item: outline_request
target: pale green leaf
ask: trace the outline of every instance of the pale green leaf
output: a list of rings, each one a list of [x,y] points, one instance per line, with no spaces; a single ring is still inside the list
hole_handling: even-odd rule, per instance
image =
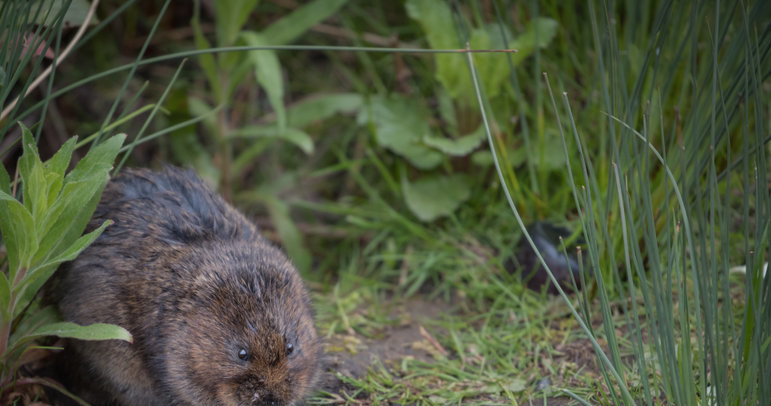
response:
[[[43,217],[37,220],[38,227],[42,238],[39,245],[40,252],[36,253],[35,260],[40,261],[58,254],[64,248],[56,248],[64,244],[69,244],[83,232],[93,211],[86,213],[87,217],[84,222],[81,212],[89,208],[91,200],[99,196],[109,178],[107,174],[101,173],[96,173],[88,178],[68,183],[64,186],[60,195]]]
[[[517,167],[523,163],[524,163],[527,158],[527,151],[524,147],[506,149],[505,160],[503,155],[501,156],[502,164],[506,165],[507,164],[512,167]],[[482,166],[489,166],[494,164],[492,153],[488,149],[484,149],[475,152],[472,154],[471,159],[473,163]]]
[[[203,100],[193,96],[189,96],[187,99],[188,108],[191,115],[204,117],[202,122],[206,126],[206,130],[212,133],[216,132],[216,118],[211,114],[213,108]]]
[[[105,221],[100,227],[93,231],[82,236],[65,248],[63,252],[58,253],[53,257],[48,259],[44,262],[36,265],[28,270],[23,280],[19,285],[23,290],[18,299],[16,307],[19,311],[26,306],[29,301],[31,301],[36,293],[51,276],[59,265],[64,262],[73,260],[103,232],[106,227],[113,223],[110,221]]]
[[[230,133],[230,137],[247,138],[273,138],[277,140],[285,140],[297,146],[307,154],[311,154],[314,149],[314,144],[312,138],[306,133],[301,130],[293,128],[288,128],[282,131],[274,125],[269,125],[263,126],[254,125],[250,126],[245,126]],[[267,147],[265,146],[259,148]]]
[[[444,158],[443,154],[424,145],[422,141],[424,137],[430,134],[428,122],[428,114],[419,99],[395,95],[389,98],[376,97],[371,100],[370,107],[371,120],[375,127],[375,137],[379,145],[405,158],[416,167],[423,169],[431,169],[440,164]]]
[[[401,183],[404,196],[408,207],[421,221],[428,222],[442,216],[450,215],[465,201],[470,197],[470,182],[466,175],[459,174],[443,176],[430,176],[411,183],[403,176]]]
[[[260,0],[228,0],[215,2],[216,25],[217,42],[220,47],[232,46],[237,38],[240,31],[254,9]]]
[[[425,136],[423,140],[425,144],[441,151],[448,155],[455,156],[466,156],[479,146],[485,138],[486,134],[483,126],[472,133],[455,139],[445,137],[429,136]]]
[[[336,13],[348,0],[315,0],[296,9],[291,13],[271,25],[261,32],[264,38],[268,41],[270,45],[284,45],[293,41],[302,34],[328,17]]]
[[[49,160],[45,162],[45,165],[48,170],[63,177],[70,163],[72,153],[74,150],[78,139],[77,135],[73,137],[69,138]]]
[[[34,174],[42,169],[42,162],[40,161],[37,146],[31,133],[22,123],[18,123],[22,134],[22,155],[18,162],[18,169],[22,184],[22,200],[24,205],[31,213],[35,213],[34,208],[36,204],[34,197],[43,194],[37,189],[45,189],[44,185],[39,181],[33,181],[32,178],[42,176],[42,173]]]
[[[258,51],[249,51],[248,55],[253,64],[255,71],[255,75],[259,84],[264,88],[270,102],[276,114],[279,128],[283,130],[286,128],[286,114],[283,102],[284,90],[280,63],[275,52],[267,50],[260,50]],[[265,37],[254,32],[244,32],[240,35],[247,45],[254,46],[262,46],[267,45]]]
[[[301,130],[293,128],[288,128],[283,131],[279,133],[278,138],[286,140],[290,142],[298,147],[307,154],[311,154],[314,149],[314,144],[312,138],[306,133]]]
[[[455,49],[459,48],[458,36],[455,29],[454,18],[448,3],[442,0],[408,0],[405,5],[409,17],[419,22],[428,40],[430,47],[434,49]],[[434,58],[436,65],[436,77],[441,82],[452,98],[457,98],[462,93],[471,91],[471,82],[466,60],[464,54],[435,54]]]
[[[553,39],[556,35],[559,25],[555,20],[544,17],[539,17],[527,24],[525,32],[516,38],[511,46],[519,51],[511,56],[515,66],[534,52],[536,48],[545,48]]]
[[[3,241],[6,247],[6,253],[9,265],[9,279],[13,280],[18,270],[28,265],[29,260],[37,249],[37,239],[35,233],[34,221],[30,212],[17,200],[4,192],[0,192],[0,230],[3,236]]]
[[[304,273],[310,269],[311,261],[311,257],[303,242],[302,236],[291,218],[288,205],[271,194],[262,194],[263,200],[266,204],[271,218],[281,239],[281,241],[289,256],[297,269]]]
[[[112,167],[116,157],[126,137],[125,133],[113,136],[97,145],[92,147],[83,159],[80,160],[76,166],[65,178],[65,183],[88,177],[98,172],[108,173]]]
[[[56,336],[64,338],[73,338],[83,340],[120,340],[132,342],[132,336],[127,330],[119,326],[110,324],[99,323],[83,326],[70,322],[57,322],[44,325],[33,331],[28,337],[33,337]]]
[[[302,128],[314,122],[322,120],[339,113],[356,112],[363,106],[363,99],[361,95],[353,93],[341,93],[339,94],[328,94],[311,97],[296,103],[287,110],[287,123],[289,127]]]

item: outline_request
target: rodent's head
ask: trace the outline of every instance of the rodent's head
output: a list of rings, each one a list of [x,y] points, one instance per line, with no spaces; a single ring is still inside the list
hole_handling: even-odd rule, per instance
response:
[[[313,322],[308,295],[296,271],[281,252],[264,242],[249,245],[237,245],[194,254],[189,266],[198,266],[189,296],[180,301],[177,307],[181,316],[186,315],[166,335],[165,352],[162,357],[168,375],[166,381],[168,388],[175,396],[192,404],[230,406],[265,405],[290,405],[307,395],[311,391],[319,371],[320,346]]]

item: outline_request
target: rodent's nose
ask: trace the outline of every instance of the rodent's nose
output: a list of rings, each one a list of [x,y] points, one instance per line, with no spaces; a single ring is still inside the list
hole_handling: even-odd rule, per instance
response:
[[[281,404],[274,394],[270,393],[261,397],[259,393],[255,392],[252,398],[252,405],[271,406],[275,406]]]

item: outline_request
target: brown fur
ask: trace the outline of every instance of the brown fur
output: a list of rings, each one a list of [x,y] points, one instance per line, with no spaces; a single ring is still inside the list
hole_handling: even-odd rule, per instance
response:
[[[89,376],[73,389],[94,405],[210,405],[237,406],[267,404],[290,405],[311,392],[319,371],[320,347],[314,327],[308,293],[290,261],[258,234],[256,227],[189,172],[167,167],[163,172],[129,169],[108,184],[89,228],[94,228],[109,218],[116,222],[74,261],[62,267],[48,289],[64,318],[83,325],[99,322],[117,324],[132,332],[134,343],[115,341],[91,342],[72,340],[63,353],[65,361]],[[245,361],[238,357],[242,348],[248,353]]]

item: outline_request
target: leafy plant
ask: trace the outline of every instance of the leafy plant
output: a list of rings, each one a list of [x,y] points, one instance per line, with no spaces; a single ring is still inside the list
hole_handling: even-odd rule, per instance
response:
[[[36,340],[50,335],[62,337],[91,340],[119,339],[130,341],[132,336],[124,329],[118,326],[103,324],[84,326],[58,320],[56,312],[49,307],[41,307],[35,299],[37,293],[61,263],[72,260],[102,233],[110,223],[106,222],[96,229],[82,235],[95,209],[109,176],[109,171],[126,136],[117,135],[92,148],[78,163],[72,171],[65,173],[78,138],[70,138],[54,156],[45,162],[41,162],[32,135],[28,129],[22,126],[23,153],[18,163],[19,180],[14,187],[22,186],[21,200],[15,199],[8,172],[0,165],[0,227],[6,254],[0,277],[0,394],[13,385],[19,368],[30,360],[34,350],[40,348]]]
[[[482,144],[485,135],[481,118],[474,104],[474,90],[464,60],[460,55],[451,53],[438,53],[433,56],[435,76],[438,83],[436,111],[430,111],[422,99],[395,94],[374,96],[369,101],[367,114],[363,119],[371,122],[377,144],[400,156],[418,170],[419,175],[409,176],[403,169],[401,178],[402,194],[407,207],[422,221],[426,222],[451,214],[470,197],[471,185],[468,177],[455,175],[450,161],[472,156]],[[464,18],[454,14],[447,2],[432,0],[428,1],[407,1],[405,5],[408,16],[418,22],[432,50],[448,50],[466,48],[461,38],[466,38],[471,48],[477,50],[501,50],[513,48],[519,51],[509,60],[501,53],[482,53],[477,56],[476,63],[486,96],[496,109],[509,105],[512,91],[506,85],[512,70],[539,48],[546,47],[556,35],[557,22],[547,18],[536,18],[516,38],[507,27],[495,23],[479,24],[467,31],[467,22],[457,22]],[[514,128],[502,121],[495,121],[492,127],[498,140],[502,140]],[[477,165],[489,166],[491,160],[478,157],[474,161]],[[427,204],[426,197],[430,197],[431,204]],[[436,193],[441,189],[448,193]]]
[[[278,55],[274,50],[265,49],[236,53],[204,54],[199,59],[212,93],[212,98],[189,97],[188,104],[192,113],[200,115],[218,105],[222,110],[217,116],[205,121],[209,142],[216,151],[210,159],[203,148],[192,148],[186,144],[185,149],[197,151],[196,156],[187,158],[197,160],[203,172],[217,179],[223,194],[230,197],[237,173],[233,173],[234,162],[237,170],[242,170],[247,163],[275,142],[281,140],[296,146],[305,154],[312,154],[314,147],[313,139],[299,126],[293,126],[284,105],[284,81]],[[316,24],[336,12],[348,0],[316,0],[304,5],[259,32],[244,29],[244,24],[259,2],[258,0],[245,0],[232,2],[217,2],[214,8],[216,44],[219,48],[241,45],[257,47],[285,45]],[[289,216],[289,208],[286,203],[262,193],[250,193],[251,200],[265,204],[275,223],[283,225],[277,228],[282,241],[297,267],[306,271],[310,265],[310,257],[294,224]],[[251,125],[249,121],[232,120],[232,111],[238,109],[233,101],[234,93],[245,85],[245,80],[251,72],[262,90],[275,114],[275,124],[263,126]],[[211,43],[204,35],[201,28],[198,5],[192,22],[196,46],[200,49],[211,49]],[[277,185],[263,185],[262,190],[268,189],[275,193]],[[187,144],[196,140],[188,136],[181,142]],[[236,149],[233,145],[245,145],[244,149]]]

